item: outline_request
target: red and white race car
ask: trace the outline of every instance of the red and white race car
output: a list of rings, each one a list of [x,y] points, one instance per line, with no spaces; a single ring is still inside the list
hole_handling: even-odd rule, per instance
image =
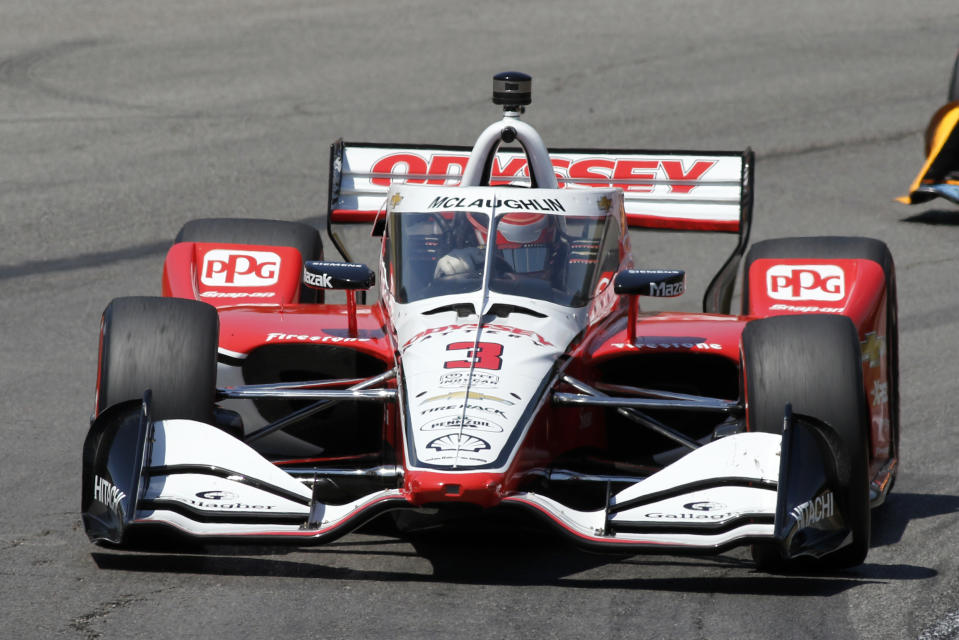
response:
[[[753,152],[548,150],[535,130],[519,118],[530,97],[530,77],[509,71],[494,78],[494,102],[504,105],[504,118],[485,129],[471,148],[334,143],[331,155],[329,233],[348,262],[324,261],[318,231],[304,224],[264,220],[202,219],[186,224],[166,257],[162,296],[112,300],[103,315],[94,418],[84,446],[82,512],[87,533],[93,542],[126,545],[161,530],[203,541],[322,543],[389,511],[410,510],[435,516],[496,510],[535,516],[584,547],[622,552],[715,552],[750,544],[761,567],[846,566],[862,563],[869,548],[870,509],[882,503],[895,479],[898,457],[897,319],[893,259],[882,241],[856,237],[785,238],[757,243],[745,254],[741,315],[729,315],[735,279],[748,241],[752,204]],[[629,227],[738,233],[739,244],[706,290],[702,313],[641,312],[639,296],[680,296],[686,287],[683,271],[633,269]],[[378,268],[352,263],[332,226],[342,222],[368,224],[383,241]],[[346,304],[325,303],[326,290],[346,290]],[[365,291],[375,283],[379,293],[376,304],[365,304]]]

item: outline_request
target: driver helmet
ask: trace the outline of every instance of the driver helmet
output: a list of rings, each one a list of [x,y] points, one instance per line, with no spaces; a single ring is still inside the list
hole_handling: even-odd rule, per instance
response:
[[[518,273],[533,273],[547,270],[557,237],[557,225],[554,217],[538,213],[514,212],[500,217],[496,224],[496,241],[495,248],[498,254],[508,262],[513,270]],[[469,219],[476,232],[477,239],[482,246],[486,244],[488,229],[484,222],[470,214]]]

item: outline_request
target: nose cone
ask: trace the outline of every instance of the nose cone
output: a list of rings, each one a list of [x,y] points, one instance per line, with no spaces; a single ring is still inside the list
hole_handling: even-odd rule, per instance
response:
[[[470,503],[485,507],[496,506],[503,498],[503,475],[495,473],[463,473],[455,474],[426,471],[409,471],[405,477],[404,484],[410,502],[419,506],[430,504],[449,502]]]

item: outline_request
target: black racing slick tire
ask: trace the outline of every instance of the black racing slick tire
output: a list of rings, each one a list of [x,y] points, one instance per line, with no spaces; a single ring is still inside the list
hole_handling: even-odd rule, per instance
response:
[[[316,228],[304,223],[278,220],[235,218],[204,218],[190,221],[183,226],[175,238],[175,242],[200,242],[261,245],[296,248],[304,261],[323,260],[323,248],[320,233]],[[301,286],[300,302],[315,302],[317,295],[315,291]]]
[[[182,418],[212,423],[215,397],[218,318],[215,308],[202,302],[176,298],[144,297],[124,297],[115,299],[107,306],[102,317],[100,351],[95,414],[99,415],[109,407],[120,402],[142,398],[145,390],[152,390],[152,416],[154,420]]]
[[[869,443],[869,415],[863,387],[859,339],[854,324],[844,316],[816,315],[775,316],[750,322],[742,333],[742,349],[748,430],[782,434],[785,405],[790,402],[795,413],[809,415],[827,423],[838,435],[846,450],[851,467],[847,479],[838,489],[841,502],[847,505],[849,524],[853,537],[851,544],[814,561],[806,559],[785,560],[773,546],[754,545],[753,556],[760,568],[772,570],[814,569],[833,570],[858,565],[864,561],[870,545],[870,501],[868,467]]]

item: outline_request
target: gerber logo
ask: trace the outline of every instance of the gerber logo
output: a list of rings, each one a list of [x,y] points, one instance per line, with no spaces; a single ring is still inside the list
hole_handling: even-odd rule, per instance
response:
[[[237,251],[216,249],[207,252],[204,256],[201,274],[201,284],[208,286],[248,287],[269,286],[275,284],[278,280],[280,256],[274,252],[251,251]]]
[[[767,292],[770,298],[780,300],[804,300],[839,301],[845,297],[845,283],[843,269],[837,265],[775,265],[766,272]]]

